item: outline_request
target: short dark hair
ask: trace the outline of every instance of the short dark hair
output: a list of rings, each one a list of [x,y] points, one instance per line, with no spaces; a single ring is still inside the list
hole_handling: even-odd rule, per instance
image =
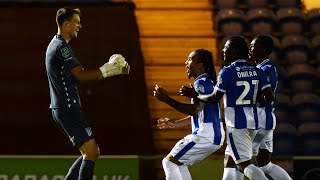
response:
[[[81,13],[80,10],[77,8],[73,9],[65,7],[63,8],[61,8],[57,11],[56,16],[56,22],[59,27],[63,26],[62,25],[65,21],[70,19],[74,14],[78,14],[80,17]]]
[[[216,72],[214,67],[213,58],[212,52],[209,51],[205,49],[198,49],[194,51],[198,54],[198,55],[200,62],[203,63],[206,68],[206,72],[207,74],[214,83],[216,82]]]
[[[259,35],[255,37],[256,42],[260,44],[265,50],[267,55],[268,55],[272,52],[273,48],[273,40],[270,36],[266,35]]]
[[[229,45],[238,56],[238,58],[248,59],[246,58],[248,58],[249,50],[248,46],[248,42],[245,37],[239,36],[233,36],[228,39],[230,43]]]

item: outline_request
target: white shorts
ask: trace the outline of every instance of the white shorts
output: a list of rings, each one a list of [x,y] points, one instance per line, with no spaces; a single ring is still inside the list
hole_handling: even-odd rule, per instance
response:
[[[259,149],[265,149],[272,153],[273,151],[273,130],[258,129],[257,131],[256,129],[256,134],[253,141],[253,156],[257,156],[259,152]]]
[[[250,160],[252,157],[252,143],[255,133],[256,130],[252,129],[238,129],[231,127],[227,126],[227,146],[224,153],[232,157],[236,164],[237,164]]]
[[[176,143],[169,154],[171,155],[181,163],[188,165],[191,165],[202,160],[214,152],[218,150],[221,146],[222,145],[216,145],[211,142],[206,138],[194,134],[190,134],[185,137]]]

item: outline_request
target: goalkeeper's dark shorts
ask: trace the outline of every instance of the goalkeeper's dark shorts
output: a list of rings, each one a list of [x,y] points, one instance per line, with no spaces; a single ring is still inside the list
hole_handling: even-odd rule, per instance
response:
[[[56,109],[52,109],[52,115],[54,120],[57,124],[60,129],[63,133],[71,142],[73,146],[81,147],[84,143],[94,138],[92,134],[91,128],[89,125],[88,121],[86,120],[82,111],[80,108],[54,108]]]

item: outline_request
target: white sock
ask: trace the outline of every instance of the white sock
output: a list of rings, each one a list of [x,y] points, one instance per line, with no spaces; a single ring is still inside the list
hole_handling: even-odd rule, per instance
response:
[[[259,168],[252,164],[248,165],[244,170],[244,175],[248,177],[251,180],[268,180],[268,179],[265,175],[263,171]]]
[[[188,169],[188,166],[186,165],[180,165],[179,168],[181,175],[183,180],[192,180],[192,178],[190,173]]]
[[[235,177],[236,173],[236,168],[227,168],[229,167],[225,168],[224,169],[222,180],[235,180],[236,176]]]
[[[166,178],[166,180],[182,180],[182,176],[179,169],[178,165],[170,161],[166,158],[163,158],[162,163]]]
[[[236,170],[235,175],[235,180],[244,180],[244,174],[238,170]]]
[[[269,162],[268,164],[262,167],[260,167],[260,169],[271,177],[275,180],[292,180],[292,179],[289,175],[284,169],[277,165],[272,163],[273,162]]]

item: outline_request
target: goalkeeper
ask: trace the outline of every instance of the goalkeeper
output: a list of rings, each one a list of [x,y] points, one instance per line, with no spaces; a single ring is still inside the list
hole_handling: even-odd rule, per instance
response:
[[[52,114],[54,120],[67,138],[71,141],[72,145],[78,148],[82,155],[73,163],[68,172],[65,179],[69,180],[90,180],[93,178],[94,164],[99,155],[99,148],[94,138],[90,127],[82,112],[80,99],[77,88],[77,82],[78,84],[93,82],[106,78],[122,74],[129,74],[130,67],[122,55],[118,54],[112,55],[107,63],[103,64],[99,69],[93,70],[84,70],[77,58],[76,59],[75,53],[69,44],[70,40],[77,38],[78,32],[82,27],[80,21],[80,9],[61,8],[57,12],[56,17],[56,21],[58,28],[58,32],[53,38],[47,47],[46,56],[46,69],[49,83]]]

